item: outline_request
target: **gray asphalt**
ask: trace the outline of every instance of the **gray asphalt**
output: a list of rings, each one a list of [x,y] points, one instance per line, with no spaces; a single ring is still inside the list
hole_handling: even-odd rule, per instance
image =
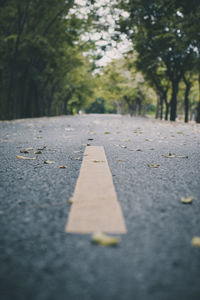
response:
[[[82,115],[20,120],[8,122],[0,122],[0,300],[157,300],[200,300],[200,248],[191,247],[192,236],[200,236],[200,126],[196,124],[173,123],[118,115]],[[92,244],[90,235],[65,234],[64,228],[69,214],[70,205],[67,201],[73,193],[81,164],[82,153],[73,153],[79,150],[83,151],[87,143],[104,146],[113,179],[128,231],[117,247],[103,247]],[[18,160],[15,155],[33,156],[33,154],[20,154],[20,150],[30,147],[37,149],[43,147],[42,154],[37,154],[37,160]],[[180,202],[181,197],[195,195],[192,205],[185,205]],[[188,156],[188,158],[167,158],[162,156],[169,153]],[[160,168],[149,168],[150,163],[160,164]],[[55,164],[44,165],[45,160],[55,161]],[[60,169],[59,165],[67,165],[67,169]],[[132,151],[139,148],[143,151]]]

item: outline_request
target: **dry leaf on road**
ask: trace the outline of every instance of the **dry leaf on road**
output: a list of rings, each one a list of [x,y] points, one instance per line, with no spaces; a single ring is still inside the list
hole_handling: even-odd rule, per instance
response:
[[[48,161],[44,161],[44,164],[53,164],[57,162],[53,161],[50,161],[46,160]]]
[[[118,145],[122,148],[127,148],[127,146],[122,145]]]
[[[158,164],[148,164],[148,166],[152,168],[157,168],[161,166]]]
[[[37,158],[35,157],[31,157],[33,158],[21,156],[18,155],[15,157],[21,160],[34,160]]]
[[[64,165],[60,165],[62,166],[59,166],[59,168],[64,169],[68,167]]]
[[[93,242],[102,246],[111,246],[116,245],[120,242],[120,238],[118,237],[111,236],[107,235],[102,232],[97,232],[93,234],[92,239]]]
[[[138,148],[136,149],[130,149],[130,151],[135,151],[133,152],[142,151],[142,149]]]
[[[199,247],[200,249],[200,237],[196,236],[194,236],[191,241],[191,245],[195,247]]]
[[[186,198],[184,197],[181,198],[181,202],[185,204],[191,204],[193,199],[194,199],[194,196],[191,196]]]
[[[186,155],[177,155],[173,153],[168,153],[170,154],[163,155],[164,157],[169,158],[188,158],[188,156]]]

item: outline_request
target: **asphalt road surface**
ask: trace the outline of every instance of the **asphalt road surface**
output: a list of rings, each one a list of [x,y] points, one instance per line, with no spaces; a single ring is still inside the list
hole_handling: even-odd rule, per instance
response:
[[[191,245],[191,241],[194,236],[200,236],[200,125],[194,124],[174,123],[114,115],[81,115],[19,120],[8,122],[0,122],[0,300],[7,300],[180,300],[200,300],[200,248]],[[83,155],[82,151],[88,143],[95,146],[104,146],[106,155],[112,175],[119,202],[121,206],[128,232],[121,236],[121,242],[115,247],[104,247],[91,243],[91,235],[67,234],[64,229],[69,215],[70,205],[67,201],[72,195],[77,181]],[[180,198],[194,196],[193,204],[182,204]],[[25,148],[33,148],[42,154],[19,153]],[[17,155],[32,157],[36,156],[36,160],[21,160],[16,158]],[[160,164],[158,168],[149,167],[149,164]],[[164,157],[170,154],[187,157]],[[47,160],[56,162],[52,164],[43,164]],[[66,165],[67,169],[60,169],[59,165]]]

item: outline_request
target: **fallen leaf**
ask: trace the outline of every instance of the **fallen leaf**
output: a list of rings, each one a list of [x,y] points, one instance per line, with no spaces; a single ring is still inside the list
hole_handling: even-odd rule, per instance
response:
[[[107,235],[102,232],[97,232],[93,234],[92,239],[93,242],[102,246],[112,246],[118,244],[120,242],[120,238],[118,237],[111,236]]]
[[[35,151],[34,154],[42,154],[42,152],[40,151]]]
[[[124,160],[117,160],[117,162],[124,162]]]
[[[183,132],[179,131],[178,130],[177,134],[183,134]]]
[[[127,146],[122,145],[118,145],[122,148],[127,148]]]
[[[158,164],[148,164],[148,166],[152,168],[157,168],[161,166]]]
[[[21,160],[34,160],[37,158],[35,157],[31,157],[33,158],[21,156],[18,155],[15,157]]]
[[[41,151],[45,149],[47,146],[44,146],[37,149],[37,150]]]
[[[34,150],[31,146],[30,148],[27,148],[20,150],[20,153],[29,153]]]
[[[62,164],[59,168],[64,169],[68,167],[64,165],[63,166]]]
[[[57,162],[54,161],[50,161],[46,160],[45,162],[44,160],[44,164],[52,164]]]
[[[191,196],[186,198],[184,197],[181,198],[181,202],[185,204],[191,204],[193,199],[194,199],[194,196]]]
[[[191,241],[191,244],[192,246],[200,248],[200,237],[196,236],[194,236]]]
[[[104,163],[106,161],[100,160],[92,160],[92,162],[97,163]]]
[[[186,155],[177,155],[173,153],[174,154],[170,153],[166,155],[163,155],[164,157],[169,158],[188,158],[188,156]]]
[[[56,151],[56,149],[54,148],[49,148],[48,151]],[[42,148],[42,150],[43,150],[43,149]]]
[[[111,134],[111,132],[104,132],[104,134]]]
[[[135,151],[133,152],[142,151],[142,149],[138,148],[136,149],[132,149],[129,151]]]
[[[73,159],[75,160],[79,160],[80,162],[81,158],[79,157]]]

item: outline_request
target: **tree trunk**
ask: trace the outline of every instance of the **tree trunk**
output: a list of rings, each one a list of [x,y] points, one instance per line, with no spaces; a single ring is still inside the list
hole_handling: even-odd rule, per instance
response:
[[[173,81],[172,84],[172,95],[170,104],[171,106],[170,117],[170,121],[176,121],[176,116],[177,104],[177,100],[178,88],[179,82],[177,81]]]
[[[199,83],[199,100],[197,110],[196,122],[199,123],[200,123],[200,72],[199,74],[199,81],[198,79]]]
[[[189,95],[191,84],[187,82],[185,92],[185,97],[184,101],[185,109],[185,122],[188,122],[189,106]]]
[[[163,117],[163,97],[160,97],[160,118],[162,121]]]
[[[165,103],[166,107],[165,114],[165,120],[167,121],[168,120],[169,108],[169,104],[166,100]]]
[[[159,118],[160,104],[160,97],[161,96],[157,95],[157,100],[156,111],[155,118],[158,119]]]

